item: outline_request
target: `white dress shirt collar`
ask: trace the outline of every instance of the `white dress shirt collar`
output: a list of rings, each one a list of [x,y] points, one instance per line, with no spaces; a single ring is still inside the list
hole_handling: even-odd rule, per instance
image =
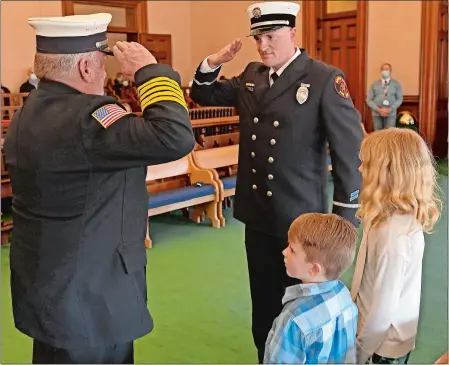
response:
[[[285,69],[301,54],[300,48],[296,47],[296,51],[294,55],[277,71],[276,72],[276,73],[279,77]],[[269,73],[269,77],[270,87],[273,83],[273,79],[272,81],[271,75],[275,73],[275,72],[271,67]]]

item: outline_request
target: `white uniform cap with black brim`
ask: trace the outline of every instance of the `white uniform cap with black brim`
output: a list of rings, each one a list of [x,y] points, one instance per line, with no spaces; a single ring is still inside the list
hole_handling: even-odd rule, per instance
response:
[[[274,1],[272,2],[265,2],[253,4],[247,8],[246,12],[250,22],[250,32],[249,36],[254,36],[279,29],[286,26],[289,27],[296,27],[296,17],[301,5],[291,2]]]
[[[36,51],[40,53],[49,54],[73,54],[100,51],[109,55],[113,55],[112,51],[108,48],[107,28],[112,19],[112,15],[108,13],[97,13],[98,14],[64,16],[62,17],[51,17],[29,18],[27,23],[34,28],[36,35]]]

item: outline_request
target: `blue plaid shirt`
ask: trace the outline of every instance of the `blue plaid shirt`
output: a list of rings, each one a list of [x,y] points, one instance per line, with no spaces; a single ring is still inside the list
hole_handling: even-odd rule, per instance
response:
[[[281,313],[275,320],[266,343],[264,363],[296,363],[356,363],[356,335],[358,315],[357,307],[353,302],[349,291],[341,281],[335,280],[330,282],[307,284],[300,284],[288,287],[283,300],[284,307]]]

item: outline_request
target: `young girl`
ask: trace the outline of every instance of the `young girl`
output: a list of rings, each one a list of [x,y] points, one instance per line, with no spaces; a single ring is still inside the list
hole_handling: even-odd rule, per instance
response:
[[[437,194],[436,172],[432,155],[423,139],[414,130],[391,128],[370,134],[363,141],[360,154],[361,162],[360,170],[363,180],[360,200],[361,206],[357,214],[361,220],[364,231],[352,285],[352,295],[359,310],[359,316],[357,333],[358,363],[407,363],[410,352],[414,349],[419,317],[422,265],[424,246],[424,232],[430,232],[440,216],[441,204]]]

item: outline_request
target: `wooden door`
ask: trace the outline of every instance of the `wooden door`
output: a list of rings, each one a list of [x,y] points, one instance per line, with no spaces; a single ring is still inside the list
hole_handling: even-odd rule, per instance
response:
[[[149,50],[155,57],[159,63],[166,64],[172,66],[172,56],[171,35],[155,34],[139,33],[139,43]]]
[[[322,41],[318,43],[318,54],[320,59],[324,62],[340,69],[344,72],[349,91],[354,103],[356,95],[358,95],[358,89],[361,85],[357,83],[358,71],[357,32],[357,17],[356,12],[346,12],[343,14],[334,14],[333,16],[323,17],[321,23]]]
[[[438,79],[437,108],[435,155],[441,157],[446,157],[448,152],[447,148],[448,138],[448,58],[448,5],[446,1],[440,1],[439,18],[438,52]]]
[[[311,56],[320,60],[338,65],[344,72],[349,85],[349,91],[356,107],[360,113],[367,130],[372,131],[371,126],[366,118],[366,105],[365,100],[366,96],[367,36],[368,14],[368,0],[330,0],[326,1],[302,1],[303,23],[303,44]],[[333,39],[329,40],[329,35],[333,34]]]

